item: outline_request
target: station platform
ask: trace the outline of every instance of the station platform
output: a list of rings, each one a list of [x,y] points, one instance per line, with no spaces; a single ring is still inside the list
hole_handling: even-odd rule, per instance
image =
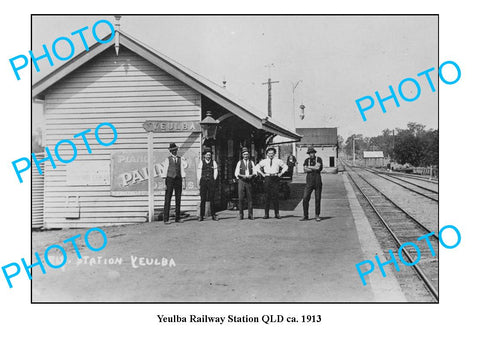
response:
[[[46,275],[34,271],[33,286],[33,302],[40,302],[233,302],[406,302],[391,266],[386,267],[387,277],[383,278],[377,270],[365,278],[368,284],[364,287],[354,265],[379,253],[384,261],[383,254],[346,175],[340,173],[322,175],[323,185],[321,212],[322,222],[298,220],[303,217],[302,198],[305,175],[294,176],[291,186],[291,198],[281,202],[281,219],[262,219],[264,212],[259,208],[255,209],[255,220],[238,220],[238,211],[223,211],[218,213],[220,220],[216,222],[209,219],[199,223],[195,216],[180,223],[165,225],[161,222],[109,227],[103,228],[109,237],[106,249],[96,253],[83,246],[79,251],[91,260],[78,261],[73,251],[68,251],[69,263],[59,270],[49,269]],[[42,253],[46,247],[79,233],[78,229],[66,229],[61,231],[39,232],[33,234],[33,250]],[[310,217],[314,217],[314,201],[313,196],[310,205]]]

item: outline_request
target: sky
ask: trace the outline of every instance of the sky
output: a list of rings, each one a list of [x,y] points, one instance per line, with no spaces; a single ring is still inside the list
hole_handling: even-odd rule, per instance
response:
[[[438,128],[438,22],[437,16],[122,16],[120,23],[123,31],[219,85],[226,79],[228,90],[256,109],[267,114],[267,86],[262,84],[270,77],[278,83],[272,85],[272,118],[289,128],[326,127],[338,127],[338,133],[346,138],[353,133],[371,137],[380,134],[383,129],[404,128],[408,122],[418,122],[429,128]],[[88,26],[85,36],[90,44],[96,43],[90,29],[101,18],[114,23],[114,17],[108,16],[34,16],[32,20],[32,52],[41,55],[43,43],[50,49],[54,40],[61,36],[70,37],[75,45],[75,54],[81,53],[84,49],[79,37],[69,35],[75,30]],[[389,96],[389,84],[396,92],[401,107],[396,107],[393,100],[385,101],[386,113],[382,113],[378,100],[372,109],[366,112],[367,121],[363,121],[354,101],[365,96],[375,97],[375,90],[383,97]],[[404,78],[416,78],[421,88],[420,97],[412,102],[403,101],[398,92],[398,85]],[[51,68],[46,60],[40,61],[41,72],[33,71],[33,83],[62,65],[56,58]],[[432,92],[426,79],[416,75],[430,68],[436,69],[431,75],[437,92]],[[405,83],[403,93],[409,98],[417,93],[412,83]],[[37,120],[42,120],[42,107],[34,103],[34,129]],[[107,26],[98,26],[98,36],[107,35]],[[300,104],[305,105],[305,119],[299,119]],[[292,86],[300,80],[294,92]]]

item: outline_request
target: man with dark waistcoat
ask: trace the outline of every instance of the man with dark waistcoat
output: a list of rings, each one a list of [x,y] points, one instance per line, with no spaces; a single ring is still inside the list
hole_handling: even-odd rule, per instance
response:
[[[275,158],[276,149],[272,147],[269,147],[266,152],[267,158],[260,161],[257,166],[258,168],[257,172],[261,174],[265,179],[265,214],[264,219],[269,219],[270,202],[272,202],[274,207],[275,217],[276,219],[280,219],[279,210],[279,200],[278,198],[280,177],[289,169],[281,159]]]
[[[237,163],[235,171],[235,177],[239,180],[238,184],[239,206],[239,218],[241,221],[244,217],[243,209],[244,211],[244,199],[246,194],[247,199],[248,215],[248,219],[252,220],[254,219],[253,214],[252,187],[252,181],[255,174],[255,164],[249,158],[250,156],[248,148],[244,147],[242,149],[242,159]]]
[[[218,167],[216,162],[212,158],[212,151],[210,147],[205,147],[203,152],[204,158],[199,164],[197,171],[197,176],[199,184],[201,201],[200,204],[200,215],[198,219],[200,221],[204,220],[205,213],[205,209],[206,201],[210,201],[210,209],[212,217],[212,220],[218,221],[218,218],[215,213],[215,205],[214,201],[215,193],[215,182],[217,178],[218,174]]]
[[[317,222],[321,221],[320,214],[321,195],[322,189],[322,185],[321,172],[323,168],[323,163],[321,158],[316,156],[316,151],[313,147],[309,147],[306,153],[310,156],[304,161],[304,171],[307,175],[306,176],[306,186],[304,190],[303,201],[303,217],[300,221],[304,221],[308,220],[309,203],[311,196],[313,190],[315,190],[315,219]]]
[[[182,188],[186,189],[186,178],[185,169],[187,166],[186,160],[184,158],[177,155],[178,148],[175,143],[170,143],[169,150],[171,154],[162,164],[162,176],[165,180],[166,189],[165,191],[164,214],[163,216],[165,225],[169,223],[171,200],[173,192],[175,191],[175,222],[181,223],[180,214]]]

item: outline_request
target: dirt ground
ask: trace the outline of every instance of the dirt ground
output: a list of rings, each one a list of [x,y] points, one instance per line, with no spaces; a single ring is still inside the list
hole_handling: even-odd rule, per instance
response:
[[[42,274],[37,266],[34,270],[32,298],[34,302],[334,302],[373,301],[371,289],[360,282],[354,264],[364,259],[359,244],[341,175],[329,174],[323,176],[322,222],[309,221],[301,223],[302,211],[303,176],[290,183],[292,194],[291,199],[280,202],[282,219],[262,220],[263,210],[255,209],[255,220],[238,220],[236,211],[223,211],[219,213],[220,221],[216,222],[209,219],[199,223],[195,217],[190,217],[183,223],[174,223],[167,226],[160,222],[108,227],[103,227],[108,237],[108,244],[101,252],[90,251],[84,244],[83,237],[88,229],[66,229],[33,233],[33,251],[38,251],[41,256],[47,247],[53,244],[63,245],[62,241],[80,233],[82,238],[78,239],[82,260],[78,259],[71,244],[67,245],[68,263],[61,269],[46,268],[47,274]],[[101,239],[95,232],[90,243],[95,246],[101,245]],[[311,217],[314,209],[313,197],[310,206]]]

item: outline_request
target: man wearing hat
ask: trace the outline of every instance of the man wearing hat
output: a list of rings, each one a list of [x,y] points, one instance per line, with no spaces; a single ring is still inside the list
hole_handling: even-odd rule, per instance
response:
[[[235,177],[239,180],[238,184],[239,206],[239,218],[241,221],[244,217],[243,210],[243,204],[246,193],[247,200],[248,212],[248,219],[253,220],[253,218],[252,184],[253,177],[255,176],[255,166],[254,162],[249,159],[250,157],[249,151],[247,147],[242,147],[242,160],[238,161],[235,171]]]
[[[200,215],[198,219],[200,221],[204,221],[205,211],[205,207],[207,199],[210,203],[210,209],[213,220],[218,221],[218,218],[215,213],[214,193],[215,189],[215,182],[217,178],[218,174],[218,167],[216,162],[212,158],[212,151],[210,147],[205,147],[203,153],[203,160],[199,164],[197,170],[197,176],[200,189],[200,195],[201,199],[200,208]]]
[[[270,203],[273,202],[275,214],[275,218],[280,219],[279,210],[279,198],[278,200],[279,185],[280,177],[289,169],[281,159],[275,158],[276,149],[271,147],[267,149],[266,154],[267,154],[267,158],[260,161],[258,165],[258,171],[265,179],[265,214],[264,219],[268,219],[269,215]]]
[[[304,221],[308,220],[309,203],[311,196],[313,190],[315,190],[315,219],[317,222],[321,221],[320,214],[320,208],[322,185],[321,172],[323,168],[323,163],[321,158],[316,156],[316,151],[313,147],[309,147],[306,153],[310,156],[304,161],[304,171],[307,175],[306,176],[306,186],[304,190],[303,201],[303,217],[300,221]]]
[[[169,148],[168,148],[171,154],[162,164],[162,176],[165,180],[166,189],[165,193],[164,212],[164,223],[168,224],[169,220],[170,208],[173,191],[175,191],[175,222],[182,222],[180,218],[180,212],[182,188],[186,189],[186,179],[185,168],[187,167],[187,163],[185,159],[177,155],[178,148],[175,143],[170,143]]]

